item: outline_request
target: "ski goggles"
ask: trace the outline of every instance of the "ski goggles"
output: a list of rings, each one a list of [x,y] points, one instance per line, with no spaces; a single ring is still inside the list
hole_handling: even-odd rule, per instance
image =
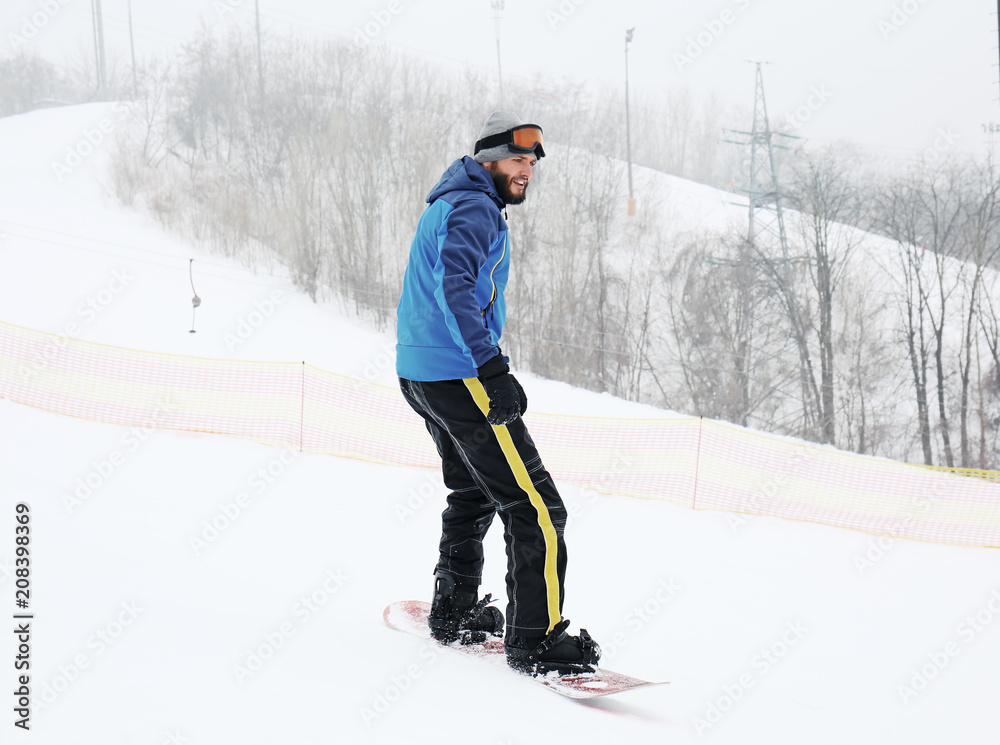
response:
[[[506,144],[513,153],[535,153],[539,159],[545,156],[543,147],[542,130],[539,126],[532,124],[524,124],[503,132],[485,137],[476,142],[474,154],[478,154],[480,151]]]

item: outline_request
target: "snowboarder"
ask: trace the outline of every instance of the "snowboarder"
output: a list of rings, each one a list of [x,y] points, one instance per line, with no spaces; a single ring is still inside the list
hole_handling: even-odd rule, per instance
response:
[[[527,674],[590,672],[599,661],[600,649],[584,628],[576,635],[567,634],[568,620],[562,618],[566,556],[563,534],[567,515],[564,504],[521,419],[528,401],[498,344],[506,316],[504,295],[511,255],[505,207],[523,203],[536,161],[544,156],[541,127],[523,122],[513,112],[497,111],[487,119],[473,153],[454,161],[430,193],[412,243],[397,312],[397,372],[404,398],[423,419],[441,458],[445,485],[451,490],[442,517],[442,529],[429,624],[432,636],[442,643],[472,643],[504,632],[504,619],[488,595],[478,600],[483,564],[483,538],[498,513],[504,526],[507,558],[506,656],[509,666]]]

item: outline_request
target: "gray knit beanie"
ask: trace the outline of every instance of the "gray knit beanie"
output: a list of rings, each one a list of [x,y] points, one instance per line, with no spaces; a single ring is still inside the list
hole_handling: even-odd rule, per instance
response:
[[[476,141],[481,140],[489,136],[499,134],[525,124],[516,113],[508,111],[496,111],[489,116]],[[512,151],[507,144],[502,144],[481,150],[474,155],[474,159],[480,163],[495,161],[519,156],[525,153]]]

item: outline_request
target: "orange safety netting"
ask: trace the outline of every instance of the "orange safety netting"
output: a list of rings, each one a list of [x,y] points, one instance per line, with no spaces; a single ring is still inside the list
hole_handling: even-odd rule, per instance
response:
[[[580,417],[529,412],[526,418],[542,456],[557,482],[573,483],[600,492],[663,500],[682,506],[813,521],[882,535],[978,546],[1000,546],[1000,482],[837,451],[695,417],[633,418]],[[53,412],[117,425],[238,435],[268,444],[395,465],[439,467],[437,456],[420,419],[408,408],[397,389],[321,370],[305,363],[260,362],[198,358],[115,347],[0,323],[0,397]]]

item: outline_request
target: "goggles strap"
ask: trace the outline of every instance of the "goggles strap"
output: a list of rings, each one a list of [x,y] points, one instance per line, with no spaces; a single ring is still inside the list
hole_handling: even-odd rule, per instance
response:
[[[534,146],[528,148],[521,146],[514,145],[514,137],[512,129],[504,132],[485,137],[475,143],[474,155],[483,150],[506,144],[521,148],[526,152],[530,152],[541,146],[541,141],[537,141]]]
[[[513,139],[509,131],[488,136],[476,142],[474,154],[478,153],[482,150],[505,144],[511,144]]]

